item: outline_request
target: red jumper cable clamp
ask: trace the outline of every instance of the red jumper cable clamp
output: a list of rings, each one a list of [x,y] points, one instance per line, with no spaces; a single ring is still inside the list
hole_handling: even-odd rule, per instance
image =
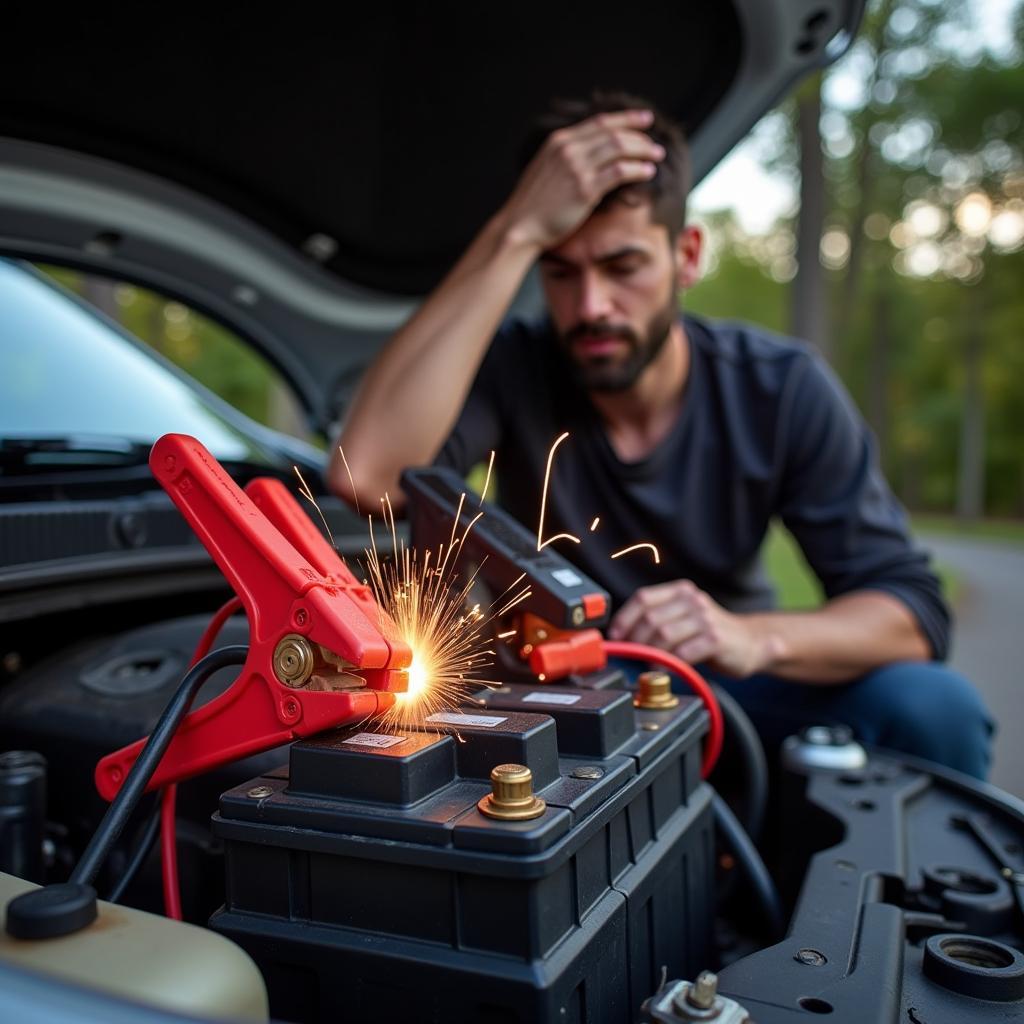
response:
[[[279,480],[254,480],[244,493],[196,438],[169,433],[155,443],[149,461],[155,477],[167,491],[238,595],[250,622],[249,654],[238,678],[223,694],[185,717],[146,789],[158,789],[234,760],[386,710],[394,703],[394,692],[407,690],[411,650],[393,634],[367,586],[358,582]],[[95,784],[102,797],[113,800],[145,743],[144,738],[103,758],[96,767]]]

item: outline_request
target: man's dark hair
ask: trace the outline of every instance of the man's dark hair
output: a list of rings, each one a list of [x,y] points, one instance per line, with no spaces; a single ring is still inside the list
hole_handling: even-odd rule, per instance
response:
[[[624,185],[608,193],[597,206],[595,212],[603,211],[616,202],[621,201],[633,205],[639,197],[648,200],[652,206],[651,221],[664,225],[673,239],[685,224],[687,199],[691,184],[691,164],[688,144],[681,126],[656,108],[649,100],[620,91],[594,91],[586,100],[553,99],[548,111],[537,119],[525,150],[526,162],[533,157],[550,134],[599,114],[631,109],[646,109],[653,113],[652,123],[642,131],[664,148],[666,156],[658,165],[654,177],[648,181]]]

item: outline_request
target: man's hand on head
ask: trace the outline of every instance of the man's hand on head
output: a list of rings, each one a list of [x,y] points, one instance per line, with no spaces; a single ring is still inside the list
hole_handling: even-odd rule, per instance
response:
[[[503,210],[507,228],[517,239],[542,251],[556,245],[580,227],[606,194],[623,185],[651,180],[666,152],[643,131],[652,121],[651,111],[628,110],[600,114],[552,133],[525,170]]]
[[[666,651],[691,664],[707,663],[710,668],[733,677],[742,678],[769,668],[775,655],[773,639],[763,635],[754,620],[728,611],[688,580],[677,580],[643,588],[637,591],[614,616],[608,631],[610,638],[650,645]]]

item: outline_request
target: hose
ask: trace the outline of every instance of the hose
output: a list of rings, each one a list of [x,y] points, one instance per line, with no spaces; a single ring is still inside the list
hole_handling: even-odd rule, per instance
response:
[[[759,906],[772,942],[781,940],[785,932],[785,917],[781,899],[764,862],[749,836],[724,800],[717,793],[712,792],[712,808],[716,825],[744,872]]]
[[[180,723],[187,713],[199,689],[212,674],[224,667],[243,664],[248,652],[248,646],[234,645],[210,653],[190,669],[162,713],[143,749],[70,876],[69,881],[91,885],[142,796],[150,779],[163,757]]]

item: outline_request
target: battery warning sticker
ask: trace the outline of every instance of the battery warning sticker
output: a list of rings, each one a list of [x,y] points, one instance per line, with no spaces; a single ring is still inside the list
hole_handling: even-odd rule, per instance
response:
[[[462,726],[475,726],[489,728],[493,728],[507,720],[506,718],[452,713],[435,713],[424,720],[429,723],[448,724]]]
[[[581,695],[539,692],[535,691],[530,693],[521,699],[523,703],[535,703],[557,705],[571,705],[576,703],[581,699]]]
[[[564,568],[552,571],[552,575],[555,580],[562,585],[567,587],[571,587],[579,585],[583,583],[583,579],[570,569]]]
[[[376,748],[388,748],[406,742],[406,737],[402,736],[371,733],[358,733],[343,741],[344,744]]]

